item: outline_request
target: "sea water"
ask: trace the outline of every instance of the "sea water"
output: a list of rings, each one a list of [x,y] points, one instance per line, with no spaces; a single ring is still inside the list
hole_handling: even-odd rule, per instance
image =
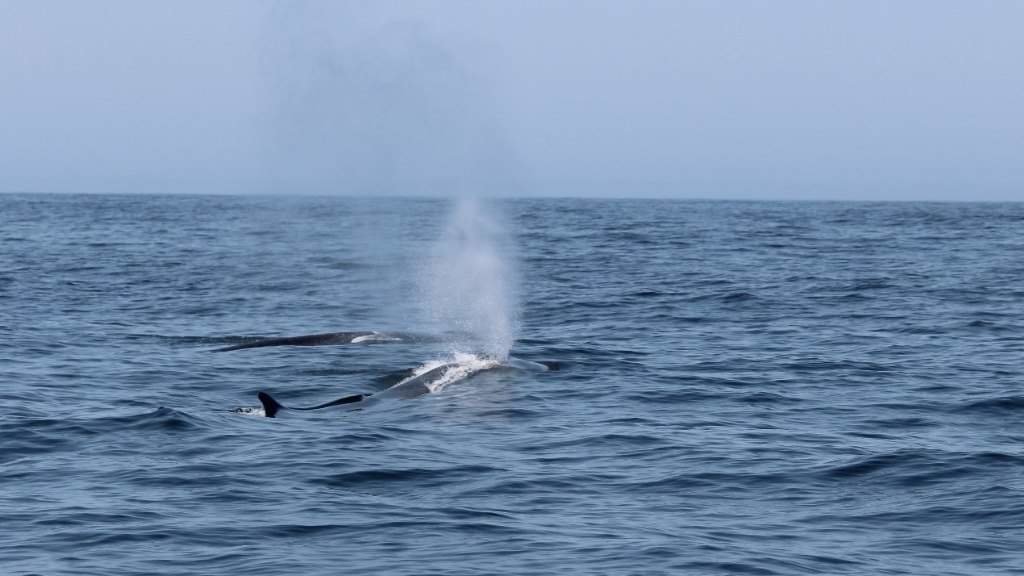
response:
[[[425,199],[58,195],[5,195],[0,200],[0,567],[4,574],[1021,574],[1024,556],[1024,204],[729,202],[621,200],[511,200],[480,203],[462,214],[456,201]],[[349,394],[381,391],[433,362],[489,348],[554,370],[492,369],[446,382],[431,394],[350,411],[317,411],[286,419],[257,418],[234,410],[257,405],[255,393],[264,389],[288,404],[311,405]],[[351,330],[423,334],[416,340],[209,352],[243,338]]]

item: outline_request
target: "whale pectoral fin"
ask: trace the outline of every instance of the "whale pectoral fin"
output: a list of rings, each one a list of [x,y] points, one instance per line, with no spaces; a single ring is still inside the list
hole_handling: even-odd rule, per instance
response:
[[[266,392],[260,391],[258,394],[258,398],[263,406],[265,417],[274,418],[277,413],[284,407]]]

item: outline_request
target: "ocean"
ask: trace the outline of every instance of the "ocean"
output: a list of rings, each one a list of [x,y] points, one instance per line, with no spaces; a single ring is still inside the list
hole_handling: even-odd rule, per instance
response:
[[[329,574],[463,575],[488,574],[922,574],[1024,574],[1024,203],[886,203],[545,199],[458,201],[441,199],[107,195],[0,195],[0,573],[28,575]],[[212,351],[266,338],[348,331],[373,335],[357,342]],[[383,391],[443,361],[465,368],[413,398],[387,398]],[[352,394],[373,394],[379,402],[263,416],[260,390],[288,406],[307,407]]]

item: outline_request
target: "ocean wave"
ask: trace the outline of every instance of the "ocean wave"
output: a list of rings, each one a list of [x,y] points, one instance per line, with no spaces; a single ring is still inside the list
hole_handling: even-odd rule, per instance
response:
[[[464,465],[438,468],[399,468],[360,470],[323,476],[309,479],[309,483],[339,488],[349,488],[384,487],[393,488],[397,485],[411,485],[417,487],[434,487],[451,483],[464,482],[481,475],[499,473],[502,469],[478,465]]]
[[[960,412],[999,415],[1011,415],[1016,416],[1024,411],[1024,395],[1007,395],[972,401],[955,406],[952,410],[955,412]]]

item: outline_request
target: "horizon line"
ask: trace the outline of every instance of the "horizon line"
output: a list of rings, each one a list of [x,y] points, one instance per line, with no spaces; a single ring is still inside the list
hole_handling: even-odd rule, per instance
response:
[[[876,204],[905,203],[962,204],[999,204],[1024,203],[1024,199],[931,199],[897,198],[880,199],[868,198],[821,198],[782,196],[751,197],[745,196],[713,197],[703,196],[639,195],[631,196],[575,194],[571,195],[547,194],[504,195],[498,194],[383,194],[331,193],[306,191],[278,192],[254,191],[250,192],[217,191],[159,192],[126,192],[122,191],[100,192],[38,191],[0,190],[0,196],[96,196],[203,197],[302,198],[323,198],[409,200],[449,200],[467,196],[497,200],[594,200],[627,201],[740,202],[871,203]]]

